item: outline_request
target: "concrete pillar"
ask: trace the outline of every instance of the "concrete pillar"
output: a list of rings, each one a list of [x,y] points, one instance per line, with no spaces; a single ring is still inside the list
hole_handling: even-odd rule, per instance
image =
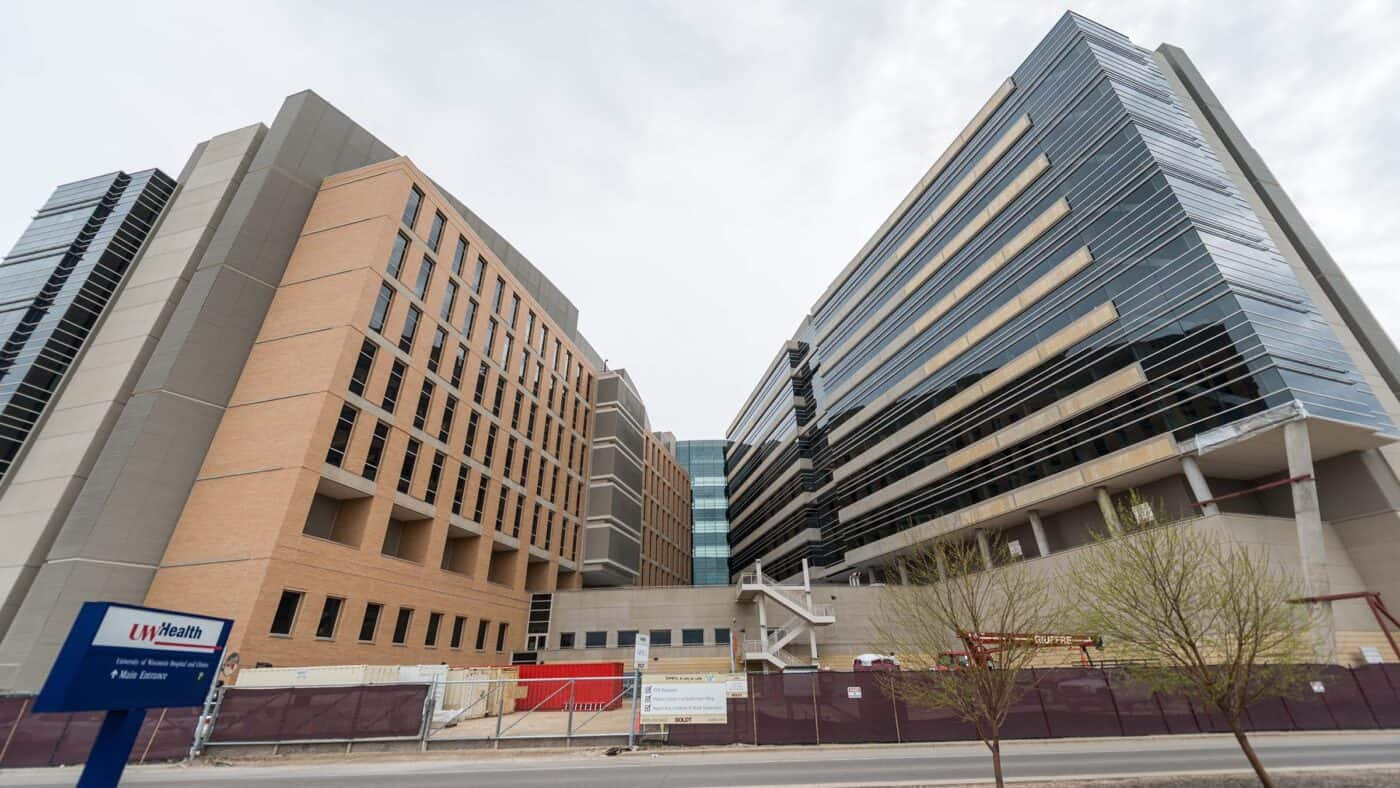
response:
[[[948,572],[946,564],[946,560],[943,549],[942,544],[934,543],[934,551],[939,580],[946,580],[948,577]]]
[[[980,528],[975,531],[977,542],[985,570],[990,570],[993,568],[993,560],[988,535],[986,530]]]
[[[1193,494],[1198,502],[1207,501],[1214,497],[1209,488],[1206,478],[1200,469],[1195,456],[1191,455],[1182,455],[1180,459],[1184,475]],[[1213,503],[1206,503],[1199,508],[1203,516],[1213,516],[1219,514],[1219,507]]]
[[[768,652],[768,632],[766,610],[765,596],[761,593],[757,595],[759,619],[759,623],[760,643],[763,651]]]
[[[1300,562],[1305,594],[1310,597],[1330,594],[1330,586],[1326,566],[1326,552],[1308,431],[1306,421],[1293,421],[1284,425],[1284,435],[1289,477],[1306,477],[1291,484],[1292,500],[1300,554]],[[1335,653],[1335,628],[1331,602],[1319,603],[1321,615],[1320,645],[1323,658],[1330,659]]]
[[[1051,553],[1042,520],[1037,510],[1032,510],[1028,512],[1028,517],[1033,533],[1039,556],[1047,556]]]
[[[1102,516],[1112,536],[1121,536],[1123,531],[1110,495],[1105,487],[1099,487],[1095,490],[1098,505]]]
[[[908,585],[910,584],[908,571],[906,563],[901,560],[898,564],[898,572],[901,585]]]

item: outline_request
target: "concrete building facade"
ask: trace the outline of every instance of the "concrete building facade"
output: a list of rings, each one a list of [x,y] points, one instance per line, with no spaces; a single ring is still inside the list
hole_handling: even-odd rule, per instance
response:
[[[1206,519],[1232,514],[1264,517],[1273,532],[1249,537],[1289,554],[1310,595],[1368,589],[1400,597],[1400,499],[1394,497],[1398,404],[1391,384],[1394,349],[1180,50],[1139,48],[1121,34],[1068,13],[994,94],[802,320],[730,427],[727,459],[733,575],[759,562],[775,578],[795,576],[804,558],[827,581],[870,582],[911,545],[931,540],[976,540],[998,531],[1025,558],[1041,558],[1089,544],[1095,532],[1119,532],[1118,509],[1133,488],[1171,511],[1149,514]],[[1362,604],[1347,604],[1324,634],[1344,652],[1380,636]]]
[[[212,137],[195,147],[153,232],[23,458],[0,496],[0,525],[28,540],[7,546],[7,561],[30,581],[12,597],[13,619],[0,636],[0,689],[31,692],[40,685],[82,601],[102,599],[232,615],[239,623],[231,644],[249,665],[427,661],[494,662],[523,644],[531,591],[579,584],[599,356],[578,332],[578,310],[531,262],[467,207],[326,101],[308,90],[287,98],[271,125],[256,124]],[[405,222],[414,193],[419,213]]]

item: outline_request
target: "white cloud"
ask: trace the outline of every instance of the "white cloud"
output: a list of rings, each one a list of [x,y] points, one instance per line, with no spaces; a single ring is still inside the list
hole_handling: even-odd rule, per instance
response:
[[[11,242],[55,184],[105,171],[160,166],[175,175],[195,142],[229,128],[271,118],[283,96],[310,86],[417,163],[509,237],[580,306],[582,330],[606,358],[634,373],[656,426],[686,438],[719,437],[759,375],[820,293],[1002,79],[1013,71],[1064,10],[1044,3],[950,2],[868,3],[433,3],[411,4],[248,4],[213,12],[201,4],[32,3],[7,5],[0,28],[0,92],[6,107],[7,184],[0,196],[0,246]],[[1187,50],[1390,331],[1400,330],[1395,260],[1400,253],[1400,226],[1393,184],[1400,181],[1395,85],[1400,83],[1400,20],[1388,4],[1087,2],[1076,9],[1151,47],[1166,40]]]

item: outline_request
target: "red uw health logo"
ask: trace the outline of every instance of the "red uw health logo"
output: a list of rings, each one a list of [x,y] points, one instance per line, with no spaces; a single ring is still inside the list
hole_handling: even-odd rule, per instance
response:
[[[219,650],[219,641],[225,625],[221,620],[189,615],[184,615],[115,606],[108,609],[93,640],[93,645],[152,650],[166,650],[211,653]]]
[[[133,623],[129,635],[129,639],[133,641],[155,641],[157,630],[155,626],[148,624]]]

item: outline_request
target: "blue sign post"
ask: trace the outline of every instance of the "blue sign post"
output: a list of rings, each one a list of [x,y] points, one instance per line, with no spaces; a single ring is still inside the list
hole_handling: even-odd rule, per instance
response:
[[[218,671],[232,620],[108,602],[88,602],[84,604],[33,707],[38,712],[107,711],[78,784],[79,788],[117,785],[148,708],[201,706]]]

